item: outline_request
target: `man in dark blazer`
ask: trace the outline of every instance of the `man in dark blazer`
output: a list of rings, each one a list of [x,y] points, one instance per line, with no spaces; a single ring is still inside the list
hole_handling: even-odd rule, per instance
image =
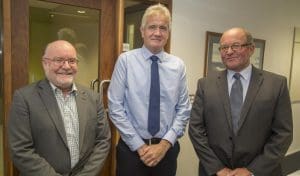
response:
[[[199,159],[199,175],[204,176],[212,175],[223,176],[282,176],[281,161],[285,154],[292,140],[292,117],[290,101],[286,78],[282,76],[255,68],[250,63],[250,58],[253,53],[255,48],[251,34],[244,29],[240,28],[233,28],[224,32],[220,40],[220,50],[222,61],[226,67],[226,71],[222,71],[199,80],[191,115],[189,127],[189,135]],[[242,90],[241,95],[242,99],[240,108],[237,107],[233,98],[237,93],[230,92],[236,89],[235,81],[239,82],[238,90]],[[240,78],[233,77],[237,72]]]
[[[90,176],[94,176],[98,175],[102,167],[109,152],[110,146],[110,130],[100,96],[89,89],[74,83],[74,79],[77,72],[78,64],[75,48],[67,41],[59,40],[51,43],[46,47],[42,62],[46,77],[47,78],[15,91],[8,126],[8,130],[9,146],[13,162],[19,171],[21,176]]]

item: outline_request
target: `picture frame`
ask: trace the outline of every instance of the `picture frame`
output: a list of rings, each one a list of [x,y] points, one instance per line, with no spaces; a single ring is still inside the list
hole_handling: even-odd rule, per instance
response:
[[[215,71],[220,71],[225,69],[225,67],[222,62],[219,50],[219,45],[220,47],[219,41],[222,35],[222,33],[207,31],[206,34],[206,40],[205,59],[204,76],[206,76]],[[254,38],[255,48],[255,50],[253,54],[250,59],[251,64],[260,69],[264,68],[263,67],[263,63],[265,46],[266,41],[262,39],[258,39]]]

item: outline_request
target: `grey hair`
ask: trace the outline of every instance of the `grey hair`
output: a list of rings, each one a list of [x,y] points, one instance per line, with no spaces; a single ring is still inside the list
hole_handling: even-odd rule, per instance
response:
[[[143,29],[145,27],[147,20],[148,17],[158,15],[162,15],[167,18],[168,24],[169,31],[171,28],[171,17],[170,12],[167,7],[162,4],[158,3],[159,4],[152,5],[147,8],[142,18],[141,27]]]
[[[243,30],[245,34],[246,40],[247,43],[251,43],[252,45],[256,44],[254,42],[254,40],[251,33],[244,29]]]

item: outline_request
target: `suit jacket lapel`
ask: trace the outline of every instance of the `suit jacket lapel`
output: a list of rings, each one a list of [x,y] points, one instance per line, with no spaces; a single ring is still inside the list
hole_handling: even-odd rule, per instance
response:
[[[44,102],[44,106],[45,106],[48,112],[50,117],[55,125],[57,130],[60,135],[66,146],[67,148],[68,146],[66,136],[66,135],[63,122],[59,108],[57,104],[57,102],[52,89],[48,81],[47,80],[43,80],[39,83],[39,87],[40,89],[38,90],[42,100]]]
[[[228,124],[231,130],[232,128],[231,111],[230,106],[230,102],[228,92],[227,74],[227,73],[226,69],[225,71],[219,72],[217,76],[217,83],[219,95],[221,98],[224,108]]]
[[[263,81],[263,78],[261,70],[259,70],[253,66],[252,67],[252,73],[248,89],[244,102],[241,112],[241,115],[239,123],[239,127],[241,128],[246,118],[247,114],[249,111],[259,89]]]
[[[85,112],[87,111],[87,104],[86,106],[87,95],[85,91],[77,87],[78,89],[78,93],[76,97],[77,110],[78,114],[79,122],[79,149],[82,150],[83,140],[84,138],[85,130],[87,119],[85,116],[89,113]]]

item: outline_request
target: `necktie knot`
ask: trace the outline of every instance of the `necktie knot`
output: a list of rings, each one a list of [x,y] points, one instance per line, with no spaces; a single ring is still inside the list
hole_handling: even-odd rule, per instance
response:
[[[239,80],[241,76],[241,74],[240,73],[236,73],[232,76],[237,80]]]
[[[237,80],[239,80],[240,79],[242,75],[240,73],[236,73],[232,76]]]
[[[157,62],[159,58],[156,56],[154,55],[149,58],[154,62]]]

